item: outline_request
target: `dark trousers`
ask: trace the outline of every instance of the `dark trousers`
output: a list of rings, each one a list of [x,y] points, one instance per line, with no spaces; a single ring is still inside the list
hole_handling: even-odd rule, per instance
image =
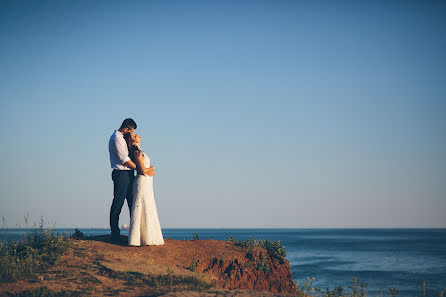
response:
[[[132,192],[134,177],[134,170],[113,170],[112,174],[112,178],[114,185],[114,196],[112,204],[110,211],[110,221],[111,235],[116,238],[120,236],[119,221],[119,216],[125,199],[127,199],[127,203],[131,214],[132,209],[133,197],[133,190]]]

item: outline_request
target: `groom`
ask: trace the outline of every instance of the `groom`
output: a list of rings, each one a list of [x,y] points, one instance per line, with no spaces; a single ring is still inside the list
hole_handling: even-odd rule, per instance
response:
[[[124,135],[131,133],[137,128],[137,125],[133,119],[127,117],[123,122],[120,128],[111,135],[109,142],[109,152],[112,171],[112,178],[114,185],[114,196],[110,212],[111,241],[119,242],[120,238],[120,230],[118,224],[121,211],[125,199],[127,199],[127,204],[131,213],[133,199],[132,186],[134,178],[134,171],[136,168],[136,164],[130,159],[127,144],[124,138]]]

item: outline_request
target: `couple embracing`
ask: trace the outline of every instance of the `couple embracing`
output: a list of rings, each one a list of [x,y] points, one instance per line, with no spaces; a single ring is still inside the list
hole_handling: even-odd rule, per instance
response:
[[[126,198],[130,213],[130,223],[128,240],[128,244],[132,246],[159,245],[165,244],[163,238],[156,208],[153,189],[153,177],[155,174],[154,167],[150,165],[150,158],[141,150],[141,137],[137,134],[133,133],[137,126],[133,119],[128,118],[124,120],[120,128],[114,132],[110,138],[109,145],[109,149],[112,172],[112,178],[114,185],[114,196],[110,212],[111,239],[115,242],[120,242],[119,216],[123,205]],[[134,173],[135,169],[137,174]]]

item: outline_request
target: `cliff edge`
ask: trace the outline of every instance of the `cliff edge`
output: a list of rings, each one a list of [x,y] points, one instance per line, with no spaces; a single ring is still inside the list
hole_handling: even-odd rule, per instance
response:
[[[69,252],[62,256],[59,262],[48,271],[39,275],[36,281],[17,281],[13,283],[0,284],[0,294],[18,294],[24,290],[34,290],[40,287],[45,287],[53,291],[76,292],[77,296],[82,295],[105,296],[115,295],[124,296],[157,296],[169,293],[169,296],[184,296],[173,292],[190,290],[189,296],[197,292],[211,296],[223,295],[223,291],[231,290],[254,290],[252,296],[275,296],[287,293],[295,294],[299,292],[292,280],[289,262],[285,259],[273,256],[264,248],[257,245],[248,247],[229,241],[207,240],[183,240],[165,239],[165,244],[161,246],[130,247],[125,244],[126,237],[122,238],[123,245],[109,242],[109,236],[90,237],[85,240],[73,240],[72,247]],[[251,296],[249,291],[242,293],[235,293],[230,296]]]

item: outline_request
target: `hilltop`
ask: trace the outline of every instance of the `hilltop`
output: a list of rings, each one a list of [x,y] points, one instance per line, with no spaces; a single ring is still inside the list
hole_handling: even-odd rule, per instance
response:
[[[276,255],[269,250],[254,244],[242,245],[236,242],[212,240],[183,240],[165,239],[165,245],[159,246],[130,247],[125,244],[126,237],[122,237],[122,244],[111,243],[106,235],[71,241],[70,249],[60,257],[57,263],[43,273],[38,273],[35,280],[19,280],[0,284],[0,296],[19,296],[30,291],[39,296],[54,296],[59,292],[60,296],[161,296],[270,296],[299,295],[298,290],[292,280],[289,262],[285,259]],[[44,293],[39,295],[34,293],[40,290]]]

